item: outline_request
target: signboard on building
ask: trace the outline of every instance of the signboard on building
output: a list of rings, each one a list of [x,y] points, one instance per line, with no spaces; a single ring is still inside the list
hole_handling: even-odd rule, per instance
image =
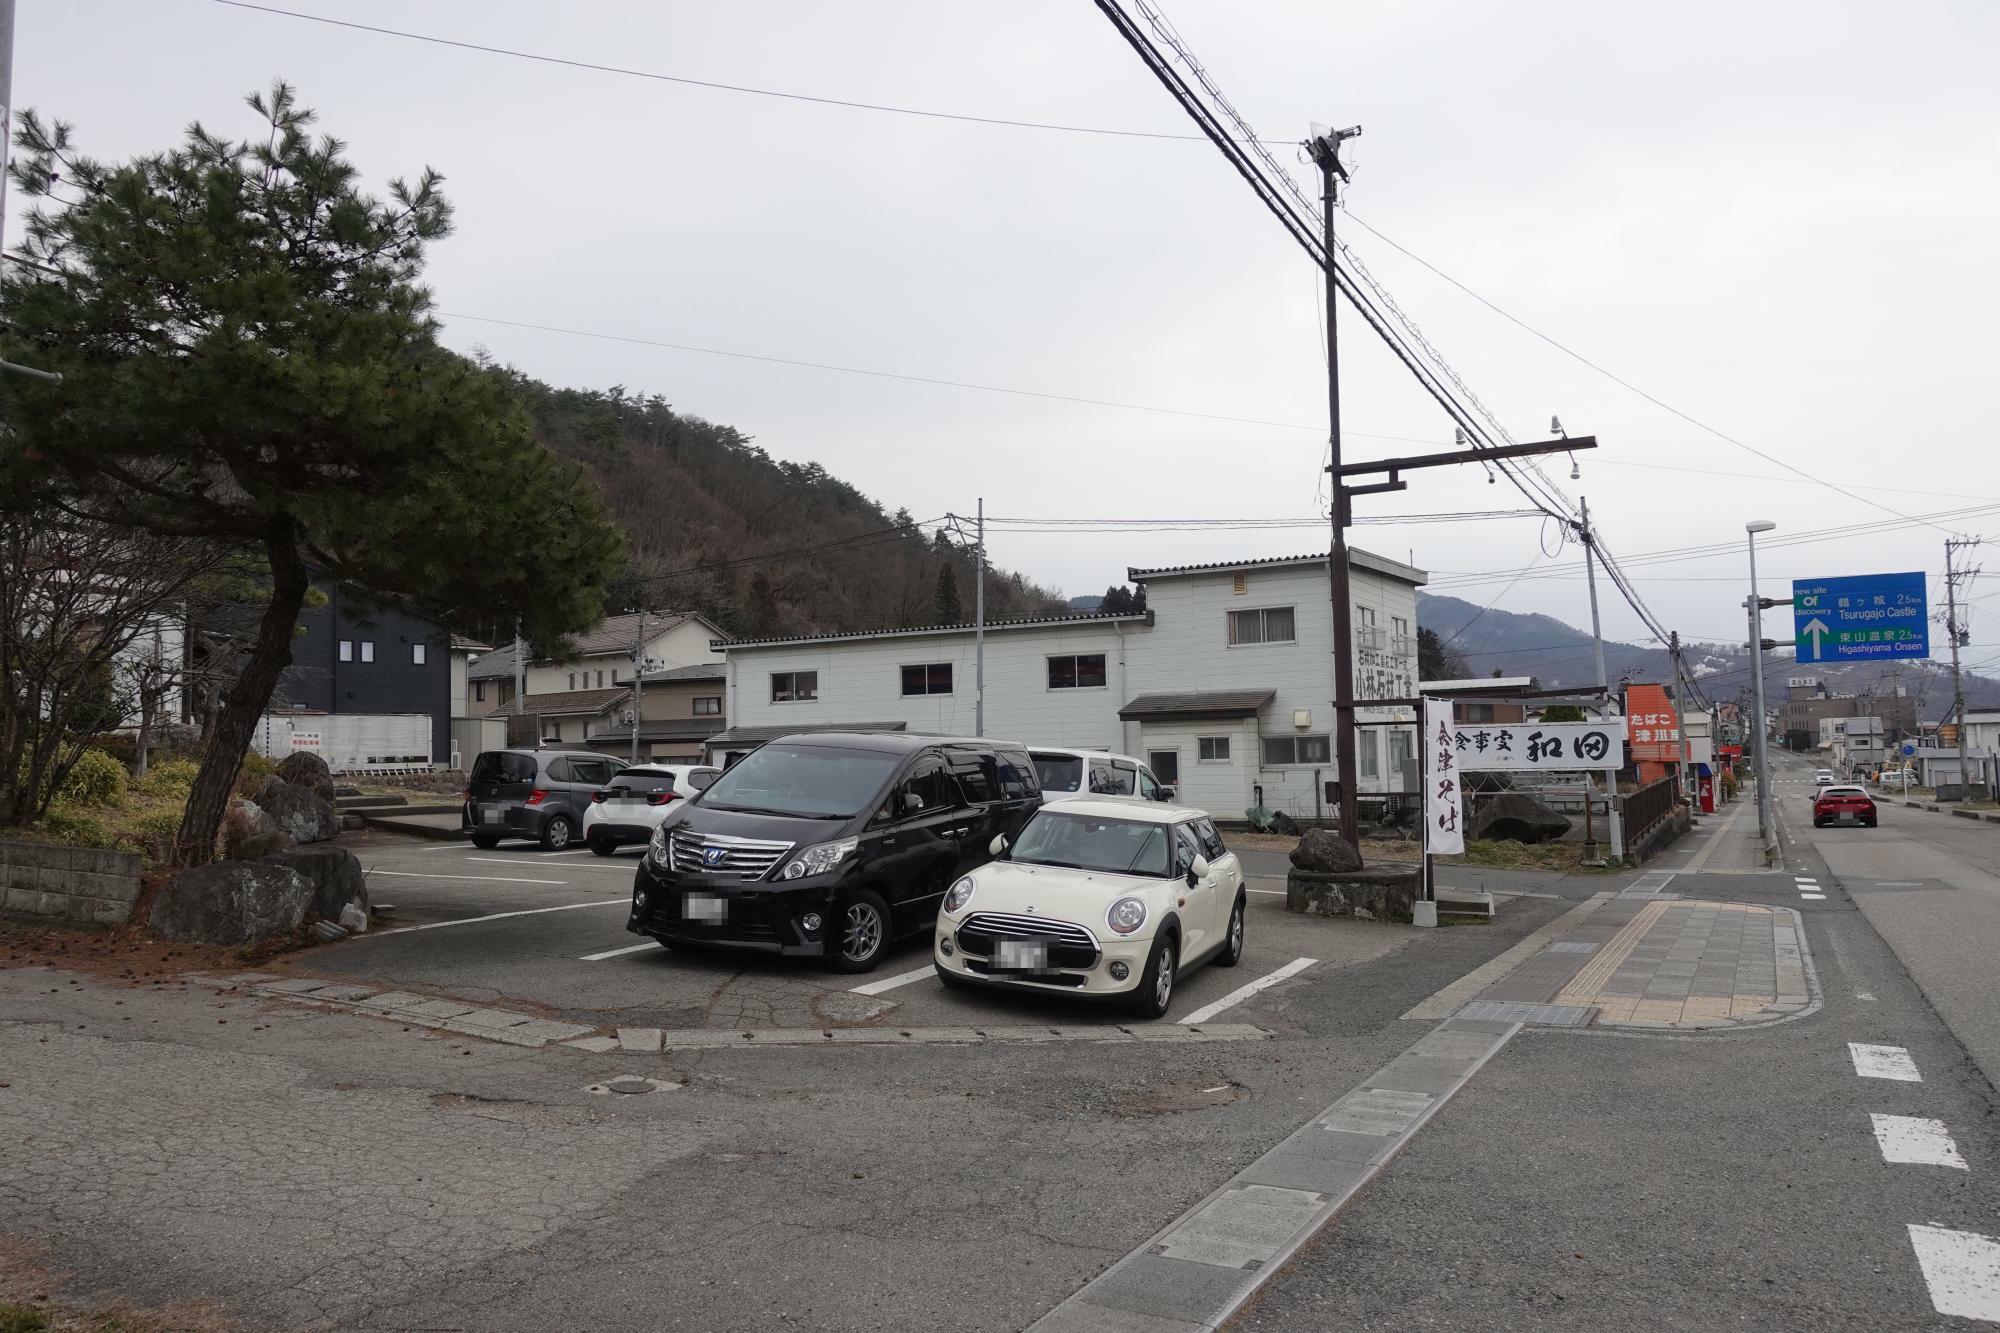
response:
[[[1904,573],[1793,580],[1793,605],[1797,662],[1836,662],[1930,657],[1925,577],[1922,571]]]
[[[1639,684],[1627,686],[1625,698],[1626,719],[1633,760],[1677,763],[1682,759],[1679,717],[1663,685]]]
[[[1586,722],[1490,724],[1457,724],[1452,732],[1453,749],[1459,769],[1472,771],[1542,772],[1617,771],[1624,763],[1625,719],[1615,717]]]
[[[292,730],[289,739],[290,749],[319,751],[322,747],[322,734],[317,731],[306,731]]]
[[[1426,826],[1425,847],[1427,855],[1461,855],[1464,850],[1463,810],[1452,703],[1448,700],[1425,697],[1422,708],[1424,733],[1423,780],[1425,784],[1424,805]]]

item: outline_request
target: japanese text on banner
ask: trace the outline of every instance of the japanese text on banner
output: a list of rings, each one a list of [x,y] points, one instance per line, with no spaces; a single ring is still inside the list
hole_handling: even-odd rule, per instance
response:
[[[1424,752],[1423,760],[1425,830],[1426,853],[1445,856],[1464,853],[1463,807],[1452,703],[1447,700],[1428,698],[1423,699]]]

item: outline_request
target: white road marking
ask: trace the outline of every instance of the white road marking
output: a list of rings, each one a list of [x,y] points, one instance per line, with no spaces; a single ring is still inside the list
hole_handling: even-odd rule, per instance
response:
[[[649,940],[643,943],[613,949],[580,957],[578,961],[601,961],[615,957],[648,950],[656,950],[660,947],[656,941]]]
[[[852,993],[867,995],[876,995],[921,980],[934,977],[936,973],[934,963],[926,965],[908,972],[852,988]]]
[[[1898,1046],[1857,1043],[1849,1043],[1849,1051],[1857,1076],[1909,1082],[1922,1082],[1922,1078],[1907,1050]]]
[[[543,863],[537,860],[488,856],[467,856],[464,860],[468,863],[486,863],[535,866]],[[585,864],[574,867],[564,867],[566,871],[575,869],[614,870],[624,874],[626,867],[616,866],[598,866]]]
[[[1910,1238],[1936,1310],[1941,1314],[1990,1321],[2000,1321],[2000,1242],[1987,1236],[1928,1225],[1909,1224]]]
[[[1929,1118],[1872,1113],[1871,1118],[1874,1133],[1884,1160],[1891,1163],[1931,1165],[1970,1170],[1943,1122]]]
[[[1311,958],[1298,958],[1273,972],[1231,992],[1220,999],[1177,1020],[1184,1025],[1201,1023],[1245,1000],[1260,991],[1275,985],[1314,965],[1318,960]]]
[[[472,845],[468,842],[455,842],[447,844],[440,844],[410,850],[433,853],[440,852],[466,852]],[[539,852],[538,857],[595,855],[586,848],[574,850]]]
[[[1874,881],[1874,887],[1894,887],[1898,888],[1909,887],[1922,887],[1922,883],[1915,881]]]
[[[1801,893],[1802,900],[1811,901],[1826,901],[1826,895],[1819,893]]]
[[[470,918],[465,918],[371,931],[361,938],[366,938],[485,922],[507,918],[608,905],[627,905],[628,899],[622,896],[617,899],[568,904],[541,908],[498,913]]]
[[[1247,893],[1261,894],[1279,896],[1285,896],[1288,891],[1282,890],[1273,890],[1263,889],[1247,888],[1243,891]]]
[[[372,876],[385,876],[497,883],[512,883],[563,886],[567,881],[543,879],[494,877],[481,875],[460,875],[394,871],[370,867],[365,873]]]

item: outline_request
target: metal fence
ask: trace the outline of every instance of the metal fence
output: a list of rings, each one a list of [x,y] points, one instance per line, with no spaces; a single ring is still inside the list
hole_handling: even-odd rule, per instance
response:
[[[1627,848],[1634,846],[1652,829],[1671,814],[1677,802],[1677,781],[1673,778],[1665,778],[1620,797],[1620,803],[1624,817],[1624,834]]]

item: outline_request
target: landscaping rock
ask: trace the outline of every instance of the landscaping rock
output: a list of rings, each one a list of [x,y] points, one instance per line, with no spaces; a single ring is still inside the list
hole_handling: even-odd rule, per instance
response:
[[[246,944],[292,932],[301,925],[313,895],[312,885],[294,869],[267,861],[224,861],[183,871],[168,882],[155,899],[149,920],[152,931],[166,939],[218,945]]]
[[[1509,840],[1532,844],[1558,840],[1571,828],[1571,819],[1531,796],[1520,793],[1504,793],[1482,798],[1476,814],[1468,823],[1467,836],[1473,839]]]
[[[365,909],[358,905],[351,903],[341,909],[338,920],[340,925],[352,934],[364,933],[368,927],[368,915]]]
[[[306,788],[294,785],[273,774],[256,790],[255,801],[299,844],[330,841],[338,832],[338,822],[331,804]]]
[[[358,858],[346,849],[323,845],[312,845],[279,852],[263,858],[268,863],[285,866],[297,872],[313,886],[313,897],[308,909],[311,915],[323,920],[344,924],[343,915],[348,908],[357,907],[365,922],[370,900],[365,877]]]
[[[1290,855],[1291,864],[1296,869],[1323,874],[1347,873],[1361,869],[1362,863],[1359,853],[1336,833],[1325,829],[1307,830]]]
[[[252,860],[287,849],[294,845],[294,839],[258,803],[236,798],[225,814],[221,829],[222,856],[231,861]]]
[[[308,751],[294,751],[278,764],[276,775],[289,784],[305,788],[330,804],[336,793],[328,766],[319,755]]]

